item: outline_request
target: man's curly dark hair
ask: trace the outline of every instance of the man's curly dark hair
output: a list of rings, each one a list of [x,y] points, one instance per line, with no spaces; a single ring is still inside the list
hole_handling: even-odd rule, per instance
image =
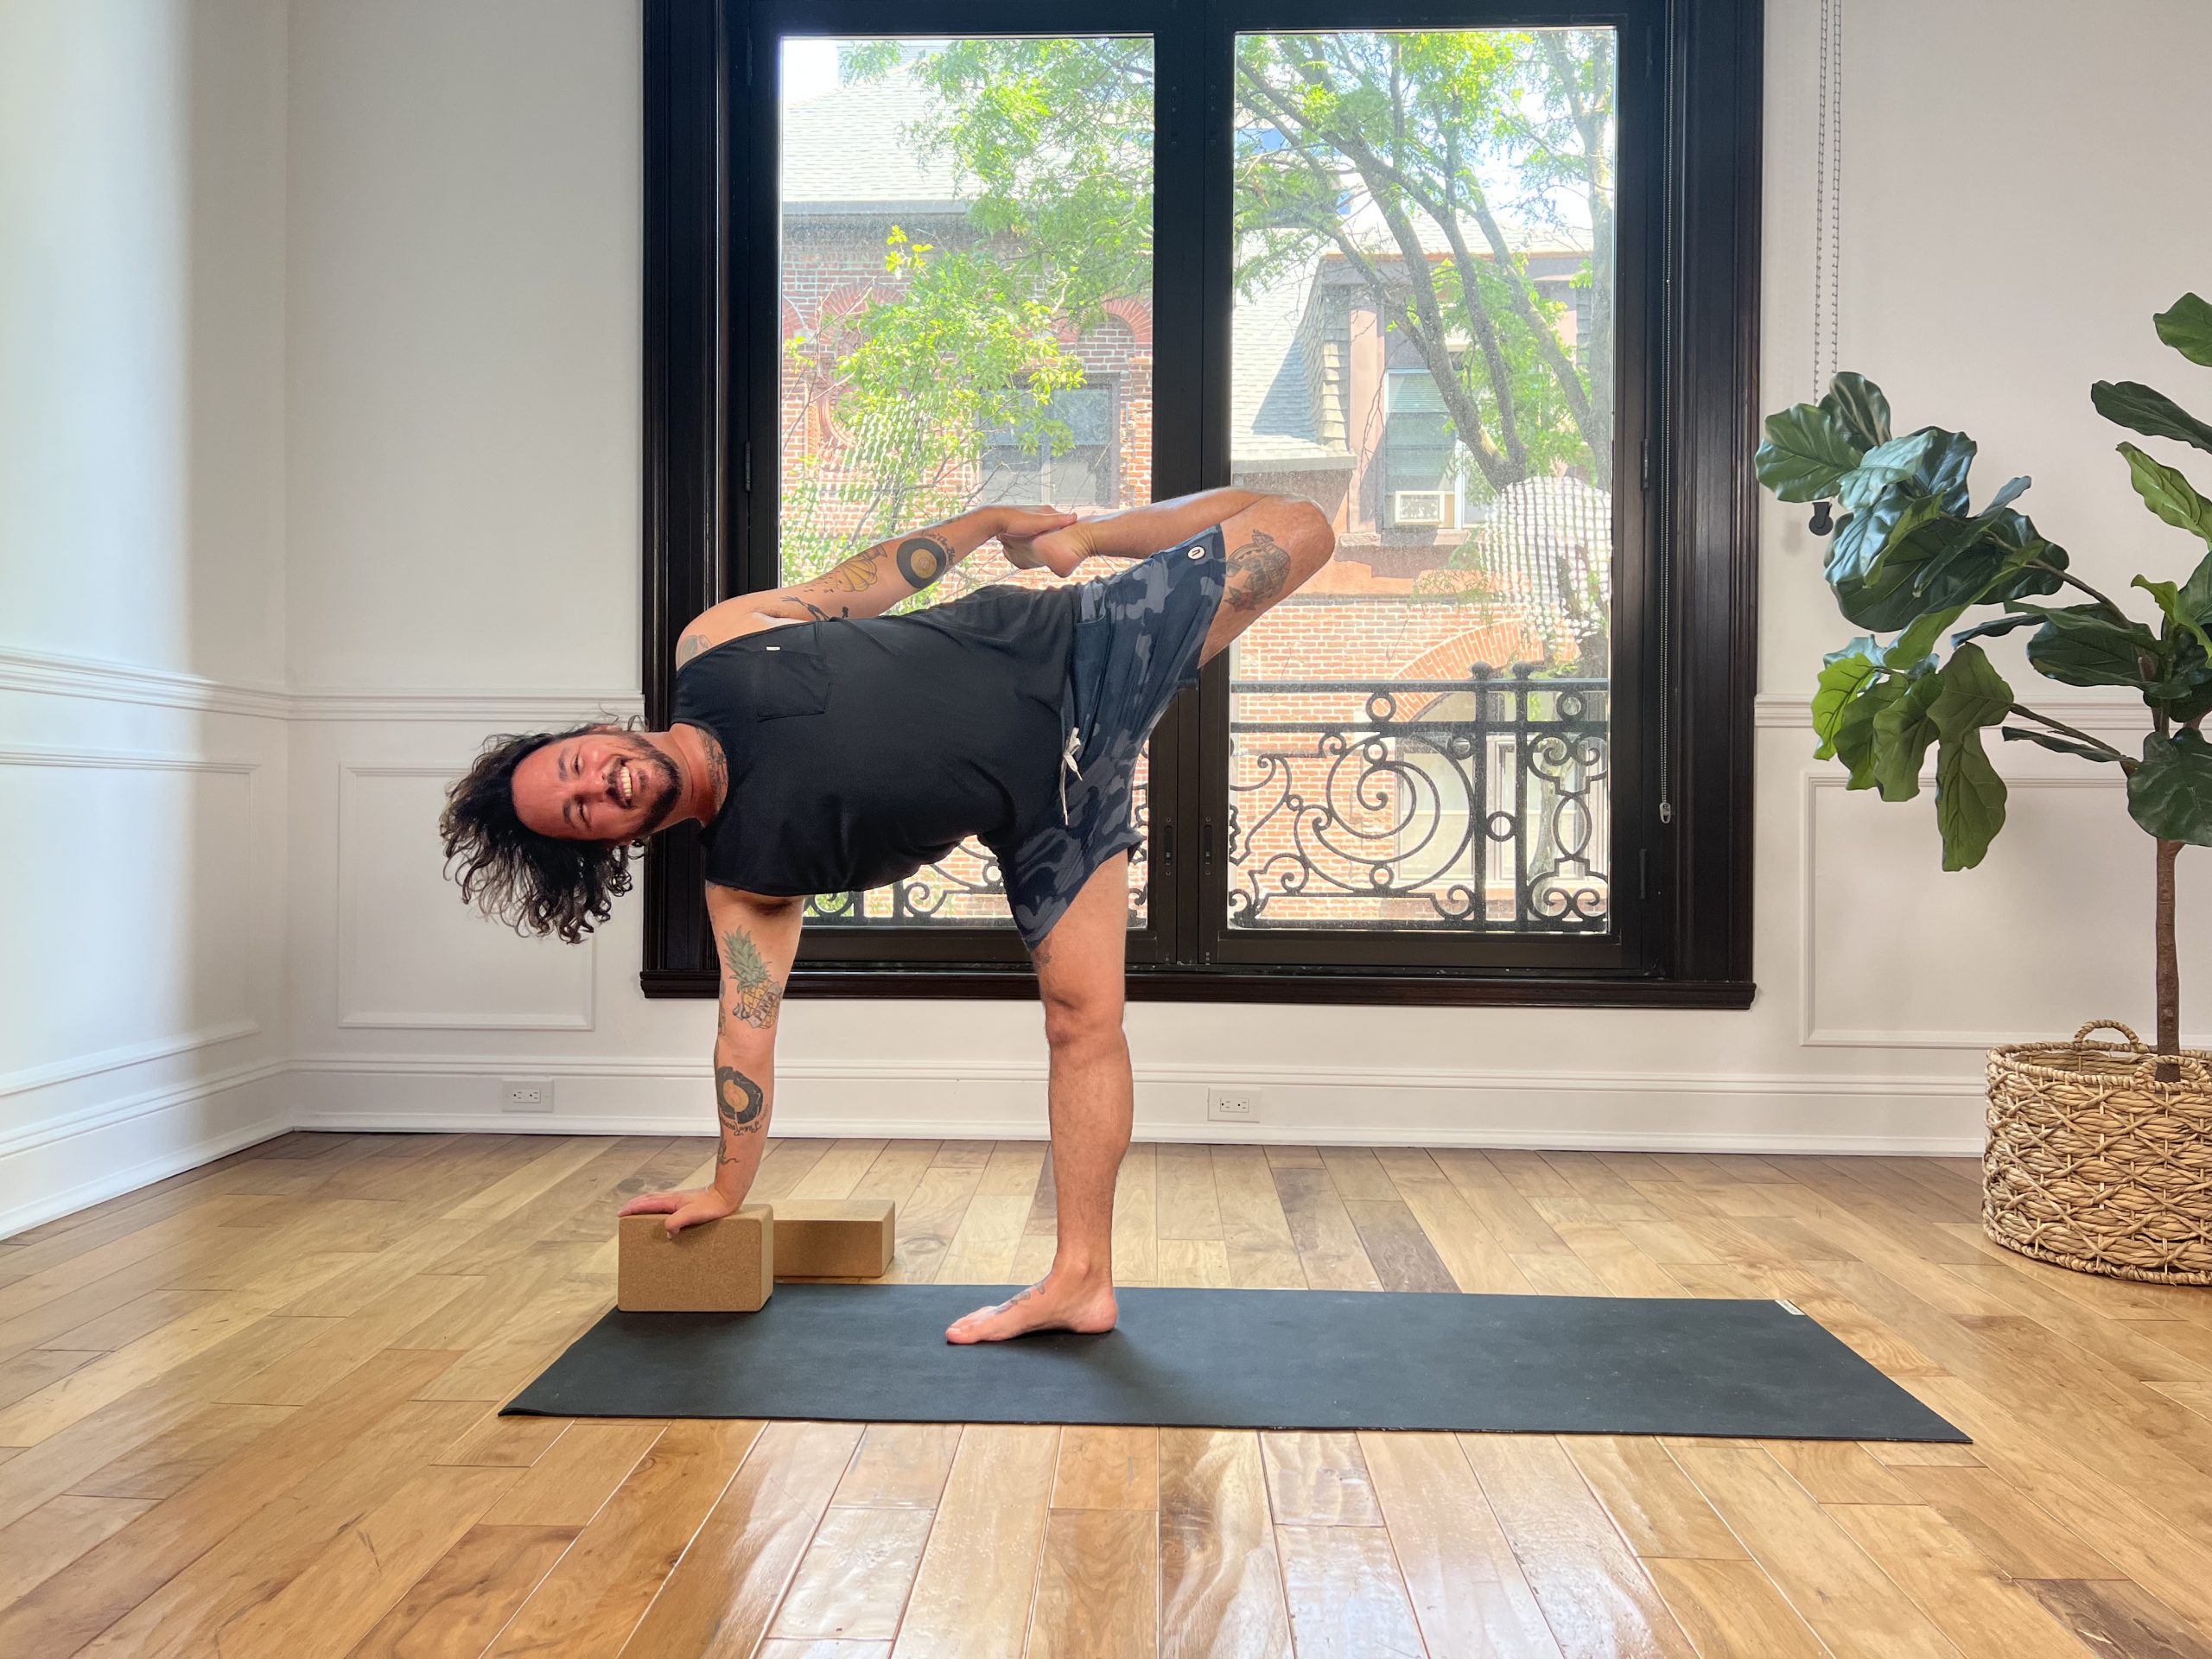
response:
[[[607,722],[593,722],[563,732],[493,736],[467,772],[450,787],[440,823],[449,874],[459,883],[464,899],[523,934],[555,935],[573,944],[611,915],[612,902],[632,885],[628,864],[636,845],[548,837],[526,828],[516,812],[512,776],[522,760],[549,744],[599,731],[625,728]]]

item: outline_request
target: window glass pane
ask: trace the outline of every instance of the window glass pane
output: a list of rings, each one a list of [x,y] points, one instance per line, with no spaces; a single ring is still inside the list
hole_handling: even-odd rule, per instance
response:
[[[785,38],[780,54],[779,569],[784,583],[814,577],[874,543],[985,504],[1044,502],[1084,511],[1138,504],[1150,498],[1154,64],[1149,36],[904,39]],[[863,893],[821,896],[809,914],[829,923],[1008,925],[996,862],[972,842],[906,882]],[[941,602],[987,582],[1048,583],[1046,572],[1015,572],[987,547],[914,603]],[[1145,849],[1132,855],[1132,925],[1144,919]],[[1143,823],[1146,772],[1139,771],[1136,802]]]
[[[1236,298],[1232,332],[1232,466],[1236,484],[1309,495],[1334,517],[1341,547],[1334,566],[1243,635],[1231,652],[1230,926],[1592,934],[1609,926],[1609,679],[1614,474],[1615,39],[1607,29],[1243,34],[1236,40],[1235,178]]]
[[[1115,488],[1118,432],[1111,385],[1094,385],[1052,393],[1043,431],[1027,432],[1008,425],[986,435],[978,501],[1025,503],[1041,501],[1074,510],[1119,505]]]

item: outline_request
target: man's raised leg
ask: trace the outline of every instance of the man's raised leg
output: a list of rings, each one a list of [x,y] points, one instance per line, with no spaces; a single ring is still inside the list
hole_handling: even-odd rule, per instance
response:
[[[1128,918],[1128,856],[1120,854],[1094,873],[1034,954],[1050,1048],[1049,1106],[1058,1225],[1058,1249],[1047,1277],[1005,1302],[967,1315],[947,1330],[954,1343],[999,1340],[1040,1329],[1111,1330],[1117,1313],[1112,1280],[1111,1241],[1115,1189],[1120,1164],[1129,1143],[1133,1109],[1130,1059],[1122,1023]]]
[[[1337,540],[1327,516],[1312,502],[1297,497],[1262,496],[1221,523],[1225,550],[1224,590],[1202,650],[1201,662],[1210,661],[1262,615],[1319,572],[1333,556]]]

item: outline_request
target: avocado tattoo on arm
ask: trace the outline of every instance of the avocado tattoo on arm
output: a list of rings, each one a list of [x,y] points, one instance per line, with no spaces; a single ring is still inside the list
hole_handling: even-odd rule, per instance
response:
[[[895,563],[901,576],[917,590],[929,586],[939,579],[952,561],[950,547],[936,537],[925,534],[907,538],[896,548]]]
[[[765,1028],[775,1023],[782,994],[753,940],[741,929],[734,929],[723,937],[723,962],[730,984],[729,1015],[757,1028]]]
[[[716,1169],[731,1160],[728,1136],[753,1133],[758,1128],[765,1107],[765,1092],[757,1083],[733,1067],[718,1065],[715,1071],[719,1123],[724,1134],[717,1146]]]

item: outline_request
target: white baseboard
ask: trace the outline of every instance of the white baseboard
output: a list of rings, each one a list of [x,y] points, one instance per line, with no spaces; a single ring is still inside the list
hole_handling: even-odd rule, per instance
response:
[[[1917,1135],[1552,1129],[1545,1132],[1477,1128],[1377,1129],[1310,1126],[1274,1131],[1222,1122],[1147,1122],[1140,1119],[1133,1131],[1137,1142],[1370,1147],[1428,1146],[1470,1148],[1759,1154],[1776,1155],[1980,1156],[1984,1146],[1980,1134]],[[339,1111],[300,1114],[293,1127],[301,1130],[400,1133],[521,1133],[555,1135],[696,1135],[704,1141],[712,1126],[704,1112],[687,1116],[531,1114],[422,1114]],[[996,1120],[947,1120],[922,1124],[909,1118],[779,1116],[773,1131],[779,1138],[818,1138],[1040,1141],[1048,1137],[1043,1122],[1014,1125]]]
[[[0,1239],[202,1165],[292,1129],[292,1113],[282,1087],[285,1063],[272,1060],[232,1070],[194,1083],[175,1084],[81,1116],[69,1128],[25,1141],[0,1163]],[[152,1156],[124,1161],[121,1145],[165,1142]]]
[[[1236,1067],[1237,1079],[1263,1089],[1264,1121],[1243,1125],[1208,1121],[1204,1108],[1214,1071],[1160,1065],[1137,1067],[1135,1133],[1140,1141],[1296,1145],[1370,1145],[1842,1154],[1978,1155],[1982,1148],[1983,1083],[1978,1077],[1893,1078],[1558,1073],[1526,1076],[1425,1071],[1325,1073],[1289,1067]],[[709,1135],[709,1067],[699,1060],[583,1061],[316,1056],[296,1062],[290,1084],[297,1128],[322,1129],[565,1134]],[[1030,1061],[913,1065],[814,1060],[780,1066],[773,1132],[779,1135],[942,1139],[1039,1139],[1046,1134],[1044,1067]],[[554,1110],[508,1115],[495,1109],[498,1077],[550,1077]]]

